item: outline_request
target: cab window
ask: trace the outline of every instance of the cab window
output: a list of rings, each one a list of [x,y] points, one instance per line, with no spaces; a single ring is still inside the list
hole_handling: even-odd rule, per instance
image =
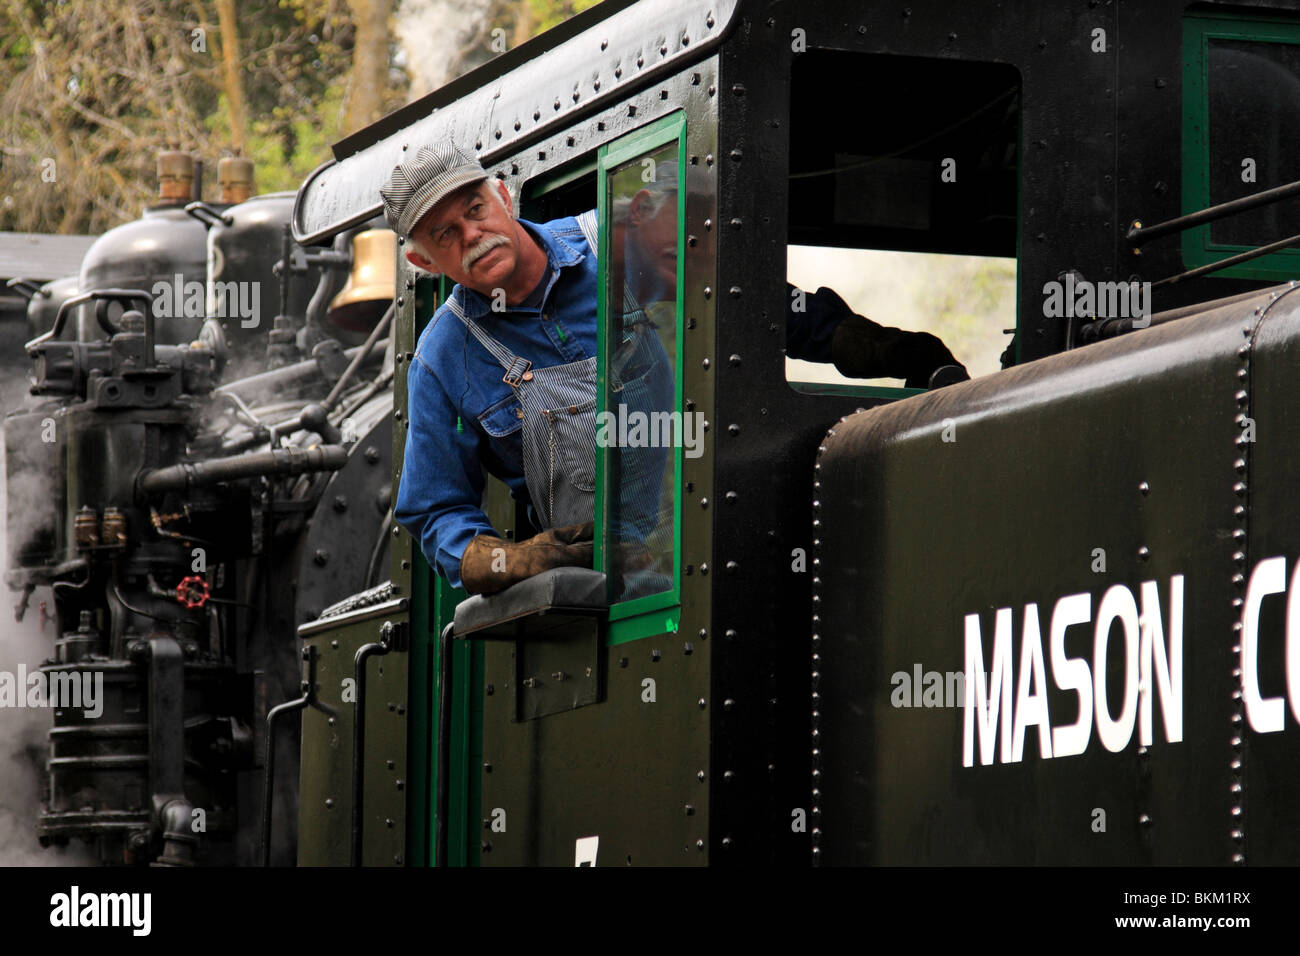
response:
[[[884,326],[936,334],[975,378],[1015,362],[1016,290],[1021,77],[1012,65],[811,49],[795,58],[791,81],[789,211],[787,281],[810,295],[823,285],[836,291],[853,311]],[[831,365],[787,358],[787,380],[799,391],[848,390],[863,394],[910,395],[899,380],[848,380]],[[895,97],[878,97],[829,126],[817,106],[831,89],[889,89],[907,92]]]
[[[682,454],[698,452],[700,439],[693,416],[683,416],[677,353],[681,328],[682,236],[682,198],[679,186],[683,138],[681,117],[676,114],[606,146],[598,162],[601,282],[600,405],[596,421],[598,566],[608,574],[612,621],[678,604],[680,502],[678,494]]]

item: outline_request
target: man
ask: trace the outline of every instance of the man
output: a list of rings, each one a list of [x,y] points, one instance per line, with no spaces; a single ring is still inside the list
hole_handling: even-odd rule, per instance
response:
[[[380,191],[389,223],[405,241],[407,257],[416,267],[451,278],[457,285],[424,330],[408,372],[409,431],[394,518],[418,540],[428,561],[453,584],[473,593],[491,593],[552,567],[591,564],[595,434],[598,270],[594,213],[536,224],[516,219],[508,190],[469,155],[451,144],[422,147],[396,168]],[[788,351],[793,357],[834,362],[843,373],[856,377],[891,375],[922,385],[934,369],[957,362],[935,336],[883,328],[853,313],[833,292],[824,289],[811,298],[808,311],[789,315]],[[529,501],[543,532],[519,543],[500,540],[481,509],[485,469],[506,482],[515,498]],[[662,349],[645,331],[655,323],[643,317],[629,326],[624,343],[633,362],[653,367]],[[641,210],[637,232],[651,246],[665,223],[653,221],[667,205],[647,191],[632,199],[631,208]],[[669,282],[671,270],[659,262],[660,284]],[[657,485],[658,475],[640,476]]]

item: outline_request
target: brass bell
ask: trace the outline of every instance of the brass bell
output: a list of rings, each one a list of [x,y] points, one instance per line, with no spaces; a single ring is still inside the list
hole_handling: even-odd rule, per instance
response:
[[[352,270],[344,287],[332,301],[327,314],[327,321],[339,329],[364,333],[370,331],[386,310],[396,294],[396,233],[387,229],[373,229],[358,233],[353,238]]]

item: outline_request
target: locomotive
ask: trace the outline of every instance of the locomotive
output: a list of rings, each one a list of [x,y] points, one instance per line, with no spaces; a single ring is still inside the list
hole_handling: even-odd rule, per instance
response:
[[[29,302],[31,396],[5,419],[8,513],[7,584],[18,593],[18,621],[36,600],[54,632],[47,660],[31,662],[36,699],[54,709],[36,831],[45,846],[83,839],[105,864],[220,865],[289,862],[295,857],[296,729],[268,735],[267,714],[299,691],[295,626],[318,615],[334,593],[366,587],[384,576],[392,399],[392,358],[385,312],[392,295],[390,232],[363,224],[340,235],[328,250],[305,250],[288,236],[293,193],[256,194],[251,161],[230,156],[219,163],[221,202],[201,202],[201,167],[190,154],[173,149],[159,154],[160,200],[140,217],[100,236],[86,254],[80,274],[48,283]]]
[[[390,585],[301,627],[310,689],[303,695],[300,864],[485,865],[1076,863],[1267,864],[1300,860],[1295,804],[1300,678],[1295,575],[1300,529],[1290,498],[1297,419],[1285,397],[1297,360],[1295,174],[1288,145],[1299,109],[1300,3],[942,3],[628,2],[610,0],[342,141],[298,191],[292,225],[298,242],[319,244],[377,213],[379,186],[408,149],[447,140],[475,151],[529,220],[598,210],[605,328],[618,328],[618,203],[630,175],[652,165],[677,177],[677,297],[659,333],[672,342],[677,412],[702,416],[703,455],[673,454],[661,501],[667,589],[628,601],[618,589],[619,446],[597,447],[595,567],[549,572],[493,595],[468,598],[434,575],[411,537],[397,533]],[[946,387],[789,383],[782,369],[787,265],[793,245],[1014,259],[1016,306],[1000,369]],[[437,282],[398,258],[394,483],[407,431],[404,379]],[[490,479],[484,509],[504,538],[533,533],[522,504]],[[617,406],[602,350],[600,412]]]
[[[219,355],[240,332],[203,323],[168,342],[121,288],[77,303],[86,335],[63,344],[64,322],[33,346],[47,405],[11,418],[10,461],[44,453],[39,428],[54,418],[60,495],[15,584],[53,585],[61,638],[48,670],[104,672],[109,722],[57,715],[44,832],[88,836],[134,860],[183,861],[196,850],[182,820],[207,805],[210,830],[243,832],[241,861],[327,865],[1267,864],[1300,860],[1295,804],[1300,678],[1292,444],[1299,424],[1284,397],[1297,360],[1293,149],[1300,2],[1055,3],[605,2],[341,141],[292,198],[289,245],[256,261],[327,265],[379,211],[378,188],[406,151],[444,140],[472,149],[531,221],[597,210],[602,296],[599,412],[617,409],[610,342],[621,321],[619,216],[648,169],[673,180],[677,284],[657,327],[674,367],[674,414],[698,416],[702,444],[667,456],[655,540],[660,587],[628,598],[618,537],[626,450],[615,441],[596,448],[595,566],[554,570],[487,597],[452,590],[391,516],[409,432],[405,381],[420,333],[449,288],[390,249],[396,272],[389,354],[377,372],[330,375],[328,357],[292,362],[317,337],[324,291],[249,350],[273,368],[212,389]],[[1014,262],[1015,307],[999,370],[925,388],[790,381],[782,348],[794,247],[942,254]],[[489,478],[483,508],[505,539],[534,533],[526,503]],[[297,819],[256,844],[245,808],[292,808]],[[237,393],[226,421],[201,396]],[[285,742],[301,715],[299,765]],[[206,214],[209,238],[235,206]],[[208,578],[191,566],[205,546]]]

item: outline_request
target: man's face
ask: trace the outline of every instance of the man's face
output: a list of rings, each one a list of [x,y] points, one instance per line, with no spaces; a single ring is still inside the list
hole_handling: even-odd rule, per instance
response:
[[[630,214],[634,240],[640,243],[651,267],[668,288],[675,288],[677,264],[677,211],[675,194],[663,194],[656,197],[647,190],[642,190],[633,198]]]
[[[508,191],[500,180],[486,180],[464,186],[440,200],[413,229],[408,241],[407,257],[414,265],[431,272],[440,273],[468,288],[489,296],[497,289],[507,286],[519,263],[519,227],[514,218]]]

